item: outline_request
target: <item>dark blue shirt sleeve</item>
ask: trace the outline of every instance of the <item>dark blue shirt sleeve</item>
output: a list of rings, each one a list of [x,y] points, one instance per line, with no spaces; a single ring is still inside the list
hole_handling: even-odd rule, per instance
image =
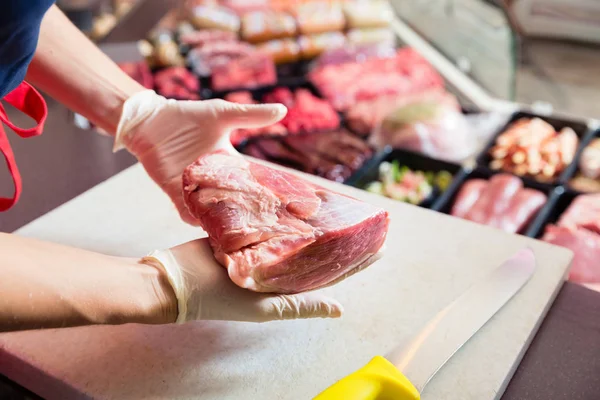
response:
[[[0,99],[15,88],[24,80],[27,70],[36,49],[39,35],[41,22],[44,15],[54,2],[54,0],[0,0]]]

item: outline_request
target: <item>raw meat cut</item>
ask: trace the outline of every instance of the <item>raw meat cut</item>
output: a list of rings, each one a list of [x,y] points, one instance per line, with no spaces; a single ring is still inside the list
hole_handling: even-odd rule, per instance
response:
[[[263,136],[282,136],[288,133],[287,128],[280,123],[274,123],[276,124],[261,128],[239,129],[236,130],[231,133],[230,138],[231,143],[235,146],[239,146],[243,142],[252,137]],[[247,91],[240,91],[238,92],[233,92],[225,96],[225,100],[236,103],[243,104],[255,104],[257,103],[253,98],[251,93]]]
[[[410,48],[401,48],[392,58],[376,58],[370,59],[365,62],[352,62],[335,65],[326,65],[315,68],[309,75],[310,80],[324,97],[337,109],[343,111],[347,109],[358,101],[371,99],[388,94],[405,94],[416,93],[431,89],[444,87],[444,81],[434,68],[421,56],[414,50]]]
[[[367,60],[374,58],[393,58],[396,54],[396,50],[393,46],[386,43],[375,43],[377,44],[361,45],[347,45],[343,47],[325,51],[315,62],[315,67],[322,67],[328,65],[336,65],[351,62],[364,62]]]
[[[375,260],[385,240],[389,223],[387,211],[309,183],[291,174],[249,162],[241,157],[220,152],[215,152],[202,157],[187,168],[183,175],[183,188],[186,204],[192,215],[197,218],[208,235],[215,257],[227,270],[232,281],[241,287],[260,292],[295,293],[316,289],[333,283],[367,266]]]
[[[574,256],[568,280],[580,283],[596,283],[600,282],[600,235],[583,228],[571,229],[553,225],[547,227],[543,240],[547,242],[567,248],[574,252]]]
[[[289,88],[281,87],[265,95],[263,99],[264,103],[280,103],[284,105],[289,109],[284,119],[279,122],[287,128],[290,134],[297,134],[303,132],[310,132],[332,130],[339,128],[340,124],[340,119],[338,114],[328,102],[315,96],[307,89],[298,89],[293,93]]]
[[[494,227],[510,233],[520,233],[547,201],[547,196],[539,191],[523,187],[523,181],[515,176],[507,174],[497,174],[487,181],[480,179],[473,179],[464,184],[459,193],[451,210],[451,215],[482,224]]]
[[[242,151],[246,154],[305,172],[320,176],[333,181],[344,182],[356,171],[372,158],[374,152],[366,143],[344,130],[331,132],[293,136],[289,136],[285,138],[259,139],[251,141]]]
[[[200,100],[200,83],[197,77],[196,77],[184,67],[169,67],[157,72],[154,77],[154,82],[157,93],[167,98],[170,98],[182,100]]]
[[[563,213],[558,222],[558,225],[564,227],[571,229],[575,229],[581,227],[600,234],[600,194],[591,194],[589,195],[577,196],[572,202],[568,209]]]
[[[187,56],[187,60],[196,74],[205,77],[211,75],[214,69],[220,66],[225,66],[234,60],[250,56],[258,51],[252,46],[245,43],[234,41],[217,41],[192,49]]]
[[[403,105],[394,109],[373,132],[369,139],[369,143],[380,149],[390,146],[394,148],[404,149],[424,154],[433,158],[454,162],[461,162],[476,151],[477,139],[473,133],[454,96],[447,94],[438,98],[423,98]]]

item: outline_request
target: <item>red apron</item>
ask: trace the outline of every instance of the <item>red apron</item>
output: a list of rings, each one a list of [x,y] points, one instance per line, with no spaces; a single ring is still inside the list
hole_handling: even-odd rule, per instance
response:
[[[22,189],[22,183],[21,178],[12,149],[2,125],[4,123],[18,134],[21,138],[26,138],[41,135],[47,115],[47,106],[42,96],[31,86],[27,83],[23,82],[14,90],[5,96],[3,100],[10,104],[36,121],[37,125],[29,129],[21,129],[10,122],[4,108],[0,102],[0,151],[4,156],[5,160],[14,183],[14,193],[12,198],[4,198],[0,197],[0,212],[5,211],[12,207],[19,199]]]

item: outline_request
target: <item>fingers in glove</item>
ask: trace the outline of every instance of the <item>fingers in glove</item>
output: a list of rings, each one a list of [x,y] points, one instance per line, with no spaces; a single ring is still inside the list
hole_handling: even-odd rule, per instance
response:
[[[259,313],[263,321],[317,318],[337,318],[341,316],[343,311],[342,305],[337,301],[326,296],[312,293],[303,293],[305,294],[287,295],[277,295],[265,298],[257,304],[261,309]]]
[[[287,114],[287,108],[281,104],[263,104],[253,105],[233,103],[218,99],[214,100],[210,100],[210,106],[214,108],[215,113],[222,127],[229,130],[244,128],[262,128],[276,123],[282,119]]]

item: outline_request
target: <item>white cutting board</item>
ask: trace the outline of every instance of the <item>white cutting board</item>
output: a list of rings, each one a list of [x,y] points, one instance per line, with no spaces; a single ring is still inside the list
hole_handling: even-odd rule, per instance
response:
[[[315,178],[309,177],[314,181],[384,207],[390,211],[391,224],[385,257],[366,270],[327,290],[343,303],[346,314],[339,320],[311,320],[264,323],[204,322],[157,327],[136,325],[116,327],[95,327],[3,334],[0,340],[0,372],[49,399],[85,398],[120,399],[310,399],[338,379],[360,367],[375,355],[385,353],[399,342],[408,340],[435,314],[480,278],[522,247],[532,246],[538,261],[538,269],[529,283],[433,379],[422,395],[425,400],[489,400],[499,398],[562,283],[571,259],[571,252],[519,236],[511,235]],[[117,255],[140,256],[156,248],[168,247],[198,237],[201,232],[180,222],[168,199],[153,185],[140,166],[136,165],[23,228],[17,233]]]

